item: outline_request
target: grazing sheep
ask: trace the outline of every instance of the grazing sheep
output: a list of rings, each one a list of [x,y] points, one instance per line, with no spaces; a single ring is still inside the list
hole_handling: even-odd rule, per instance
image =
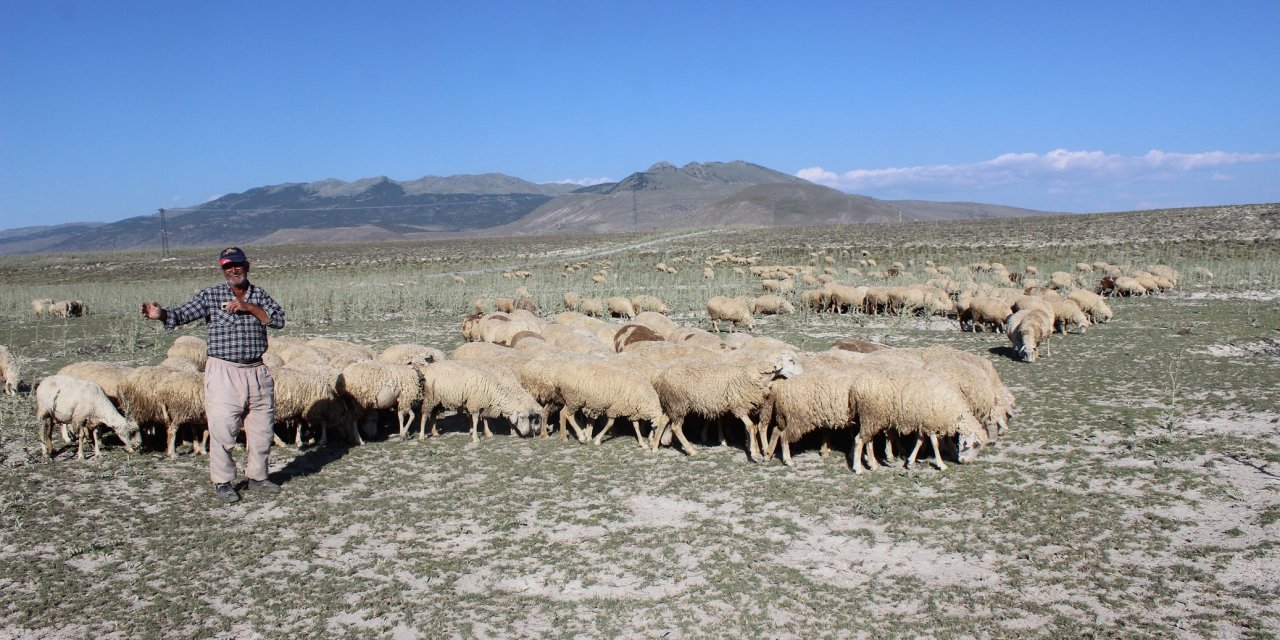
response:
[[[42,421],[38,433],[43,454],[47,458],[52,457],[52,432],[54,424],[70,425],[78,432],[77,458],[84,459],[83,446],[91,433],[93,438],[95,458],[100,455],[100,443],[99,426],[105,426],[113,430],[122,440],[127,451],[132,451],[140,442],[139,427],[136,421],[127,418],[120,413],[97,384],[70,376],[54,375],[42,380],[36,390],[37,407],[36,418]]]
[[[515,310],[515,299],[507,297],[497,297],[494,306],[496,312],[503,313],[509,313]]]
[[[634,318],[636,311],[631,301],[625,297],[619,296],[612,296],[607,299],[606,304],[609,317],[625,317],[629,319]]]
[[[295,446],[302,447],[304,425],[320,431],[319,445],[327,445],[329,428],[334,427],[354,444],[363,444],[353,417],[338,391],[323,375],[284,367],[271,369],[274,382],[275,404],[275,419],[277,423],[296,426]]]
[[[492,342],[509,346],[511,338],[522,331],[530,331],[538,334],[545,323],[535,318],[531,320],[517,317],[514,312],[510,315],[495,312],[484,316],[469,316],[463,321],[462,332],[465,339],[472,341]]]
[[[423,404],[422,374],[415,367],[372,360],[351,363],[344,368],[335,389],[352,400],[356,407],[360,425],[368,438],[374,435],[376,427],[376,413],[381,410],[394,410],[402,440],[415,415],[414,407]]]
[[[1207,279],[1213,279],[1215,274],[1207,268],[1203,266],[1196,266],[1193,270],[1193,275],[1198,278]]]
[[[706,309],[711,321],[713,331],[719,333],[718,321],[731,321],[733,330],[737,330],[739,325],[745,325],[749,331],[754,328],[755,322],[750,309],[745,301],[739,298],[731,298],[723,296],[714,296],[707,302]]]
[[[599,298],[588,298],[581,301],[580,312],[585,315],[599,318],[605,316],[605,304],[603,299]]]
[[[454,274],[452,277],[452,282],[459,285],[464,284],[466,281],[464,277],[458,274]]]
[[[1050,356],[1049,347],[1049,339],[1054,327],[1053,316],[1040,309],[1027,309],[1013,313],[1006,321],[1006,327],[1007,335],[1013,347],[1023,361],[1034,362],[1038,356],[1039,343],[1044,342],[1046,351],[1046,357]]]
[[[845,313],[855,310],[861,310],[865,308],[868,287],[862,286],[849,286],[832,282],[824,285],[822,289],[826,292],[830,308],[840,313]]]
[[[612,344],[607,345],[599,340],[591,330],[585,328],[554,324],[544,326],[540,335],[544,341],[560,350],[573,353],[586,354],[605,354],[613,351]]]
[[[76,300],[66,300],[64,301],[58,301],[53,303],[47,307],[49,313],[53,313],[63,318],[78,317],[82,316],[88,311],[85,305],[82,301]]]
[[[1014,312],[1009,303],[1000,298],[988,297],[974,297],[959,315],[959,320],[962,331],[967,326],[972,331],[985,330],[986,327],[991,327],[993,331],[1000,332],[1005,331],[1005,319]]]
[[[566,422],[573,427],[579,441],[584,443],[592,438],[591,423],[587,424],[585,430],[578,425],[574,415],[581,411],[590,421],[605,416],[606,423],[594,440],[594,444],[600,444],[618,418],[625,418],[631,422],[638,444],[643,448],[649,448],[641,433],[640,421],[648,421],[653,432],[664,429],[668,421],[656,391],[647,376],[616,362],[584,359],[557,369],[554,380],[563,406],[560,412],[560,427],[563,438]]]
[[[987,429],[989,441],[994,442],[998,436],[1004,433],[1013,414],[1016,401],[1015,397],[1004,384],[993,364],[985,358],[944,345],[940,345],[912,350],[921,357],[925,368],[942,374],[954,383],[969,401],[976,417]],[[963,362],[973,368],[951,367],[950,362]],[[961,377],[966,379],[958,382]]]
[[[193,336],[177,336],[166,353],[167,356],[184,358],[194,363],[198,371],[203,371],[207,358],[207,345],[204,340]]]
[[[861,474],[864,446],[867,450],[868,468],[873,470],[878,466],[867,444],[877,435],[891,428],[904,435],[916,434],[917,442],[907,461],[908,468],[913,465],[925,437],[929,439],[933,447],[935,463],[939,470],[947,469],[941,458],[938,436],[959,436],[959,462],[970,462],[986,440],[986,432],[974,417],[965,398],[944,376],[917,367],[890,365],[862,371],[853,377],[849,398],[850,407],[859,424],[859,430],[855,436],[852,455],[855,473]]]
[[[1047,296],[1043,298],[1049,303],[1054,316],[1054,328],[1059,333],[1065,335],[1069,326],[1074,326],[1079,328],[1080,333],[1084,333],[1088,327],[1092,324],[1088,316],[1074,300],[1057,296]]]
[[[453,350],[449,355],[449,360],[504,360],[521,357],[519,352],[513,348],[495,343],[481,342],[469,342],[461,345]]]
[[[563,292],[563,308],[567,311],[577,311],[581,305],[582,301],[579,295],[575,292]]]
[[[1101,295],[1085,289],[1075,289],[1068,294],[1067,298],[1075,302],[1080,307],[1093,323],[1105,323],[1114,317],[1114,313]]]
[[[1051,274],[1047,287],[1055,290],[1062,289],[1070,289],[1075,283],[1075,277],[1070,273],[1062,271],[1056,271]]]
[[[807,368],[803,374],[787,379],[777,381],[771,386],[769,398],[760,413],[760,428],[767,431],[771,422],[775,425],[765,448],[764,459],[771,459],[778,444],[782,444],[782,459],[785,466],[792,466],[790,446],[809,433],[820,430],[851,429],[855,426],[849,400],[849,396],[855,374],[853,369],[835,368]],[[827,440],[824,436],[823,455],[827,450]]]
[[[1110,294],[1118,296],[1141,296],[1149,294],[1148,288],[1132,277],[1121,276],[1113,278],[1104,278],[1103,282],[1104,284],[1109,280],[1111,281]],[[1099,293],[1104,293],[1104,291],[1099,291]]]
[[[683,422],[692,413],[710,421],[730,414],[739,419],[747,430],[748,453],[752,461],[761,459],[761,447],[768,444],[757,440],[758,430],[751,417],[765,402],[771,383],[778,378],[789,378],[804,372],[793,353],[784,353],[765,360],[728,357],[673,362],[655,378],[654,385],[669,423],[665,429],[653,431],[650,447],[654,449],[669,442],[668,431],[677,438],[687,455],[698,454],[683,433]]]
[[[51,306],[55,303],[51,298],[39,298],[31,300],[32,308],[35,316],[42,317],[52,312]]]
[[[715,270],[711,267],[704,267],[702,271],[705,279],[715,279]]]
[[[651,312],[659,314],[667,314],[669,310],[668,306],[660,299],[654,296],[645,294],[634,296],[631,301],[633,306],[633,310],[638,314],[644,312]]]
[[[530,312],[535,314],[539,312],[539,307],[534,298],[526,294],[521,296],[516,299],[513,311],[516,310],[521,310]]]
[[[752,314],[790,314],[795,312],[794,306],[788,301],[780,296],[774,295],[765,295],[751,300],[750,305],[750,310]]]
[[[0,345],[0,376],[4,381],[4,391],[6,395],[15,395],[21,379],[21,372],[19,363],[10,350],[5,345]]]
[[[135,368],[118,386],[120,404],[137,423],[164,425],[166,433],[166,457],[176,458],[176,440],[180,428],[187,424],[197,431],[193,436],[192,445],[194,453],[203,453],[201,442],[205,424],[204,401],[204,382],[202,373],[191,371],[180,371],[157,366]]]
[[[482,297],[474,298],[471,303],[472,312],[476,315],[483,315],[489,311],[489,304],[488,300]]]
[[[491,417],[501,417],[507,419],[521,436],[529,435],[542,409],[531,394],[521,386],[519,379],[510,367],[496,361],[444,361],[423,368],[423,384],[424,400],[418,440],[423,440],[427,422],[430,422],[431,436],[438,436],[436,418],[445,413],[467,412],[471,419],[471,442],[478,442],[477,432],[478,422],[484,420],[485,438],[493,437],[486,420]]]

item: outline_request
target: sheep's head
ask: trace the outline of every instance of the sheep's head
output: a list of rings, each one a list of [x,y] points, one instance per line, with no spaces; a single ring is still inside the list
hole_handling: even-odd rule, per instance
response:
[[[141,447],[141,437],[140,428],[136,420],[129,418],[126,422],[123,428],[116,433],[121,439],[127,451],[132,452]]]
[[[514,412],[506,416],[507,420],[511,423],[519,435],[524,436],[528,436],[535,430],[541,430],[541,418],[540,413],[535,411],[531,413],[523,412]]]
[[[961,417],[957,442],[957,454],[956,458],[959,463],[964,464],[974,461],[978,455],[978,451],[991,440],[986,429],[984,429],[972,415],[966,414]]]
[[[773,370],[778,377],[789,378],[802,374],[804,370],[794,353],[788,351],[775,356],[773,360]]]

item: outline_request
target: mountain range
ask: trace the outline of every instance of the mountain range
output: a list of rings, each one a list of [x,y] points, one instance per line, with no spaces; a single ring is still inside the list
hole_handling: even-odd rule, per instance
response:
[[[598,232],[735,225],[778,226],[1032,216],[1047,213],[987,204],[884,200],[848,194],[745,161],[689,163],[681,168],[661,161],[618,182],[582,187],[569,184],[537,184],[501,174],[430,176],[408,182],[381,177],[345,182],[338,179],[264,186],[224,196],[195,207],[165,210],[163,223],[170,246],[247,245],[454,236],[500,236],[547,233]],[[108,223],[76,223],[0,231],[0,254],[122,250],[160,246],[163,219],[159,213]]]

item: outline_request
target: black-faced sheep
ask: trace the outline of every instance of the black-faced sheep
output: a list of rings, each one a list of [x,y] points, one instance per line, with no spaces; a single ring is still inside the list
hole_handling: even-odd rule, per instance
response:
[[[131,451],[140,443],[139,428],[137,422],[120,414],[98,384],[70,376],[54,375],[42,380],[36,390],[37,409],[36,418],[42,422],[37,433],[45,458],[52,457],[52,431],[55,424],[71,425],[79,434],[77,452],[77,458],[84,459],[83,447],[91,433],[93,439],[95,457],[100,455],[100,441],[99,426],[105,426],[113,430],[123,442],[126,450]]]

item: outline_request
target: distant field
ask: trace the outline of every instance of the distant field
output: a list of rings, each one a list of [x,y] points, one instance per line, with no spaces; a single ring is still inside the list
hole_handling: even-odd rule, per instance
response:
[[[1009,359],[1003,334],[959,332],[954,319],[800,313],[760,319],[756,332],[819,351],[843,336],[878,340],[896,346],[948,345],[990,359],[1018,398],[1010,433],[968,465],[885,469],[855,477],[843,455],[819,458],[817,441],[801,443],[794,468],[748,462],[740,437],[691,459],[673,448],[644,453],[625,427],[600,447],[521,438],[500,427],[496,439],[472,444],[458,422],[421,446],[380,438],[365,445],[273,449],[272,468],[285,490],[277,499],[250,494],[235,507],[212,503],[205,457],[105,447],[102,458],[77,461],[71,446],[50,463],[40,459],[31,386],[69,362],[103,359],[133,366],[158,363],[174,337],[138,317],[137,304],[151,298],[172,306],[219,279],[211,250],[181,250],[168,262],[143,253],[0,257],[0,338],[23,362],[23,394],[0,397],[0,638],[158,637],[641,638],[989,637],[1270,638],[1280,636],[1280,365],[1280,204],[986,221],[769,229],[682,230],[665,233],[246,248],[254,262],[252,278],[287,308],[286,335],[338,337],[376,348],[411,341],[451,350],[462,342],[458,325],[474,299],[508,295],[524,284],[549,317],[567,289],[591,296],[653,294],[668,302],[678,323],[709,328],[703,305],[713,295],[760,295],[759,280],[718,266],[714,280],[702,276],[704,259],[725,251],[760,255],[760,264],[831,266],[843,283],[868,284],[860,260],[903,264],[904,276],[876,283],[924,282],[923,267],[999,261],[1016,273],[1033,264],[1042,275],[1099,260],[1127,267],[1166,263],[1182,273],[1177,288],[1163,295],[1114,301],[1115,320],[1052,341],[1052,356],[1030,365]],[[83,318],[37,319],[29,301],[44,298],[84,300],[92,314]],[[605,285],[591,282],[603,259],[612,262]],[[592,264],[563,278],[565,262]],[[523,281],[502,276],[514,269],[533,273]]]

